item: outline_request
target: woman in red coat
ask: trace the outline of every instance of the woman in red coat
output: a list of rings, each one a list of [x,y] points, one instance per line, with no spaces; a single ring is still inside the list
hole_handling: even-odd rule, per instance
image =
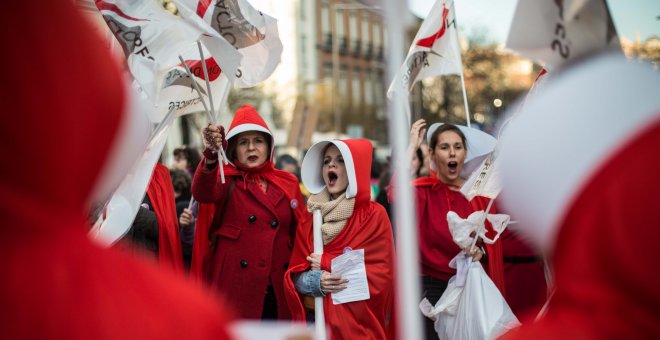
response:
[[[205,144],[204,159],[197,168],[193,181],[192,190],[194,198],[201,203],[197,226],[193,253],[192,274],[203,278],[205,282],[224,295],[229,303],[241,318],[258,319],[289,319],[291,315],[285,301],[283,286],[283,276],[288,267],[297,226],[307,218],[296,176],[273,168],[273,136],[265,123],[252,106],[245,105],[238,110],[226,136],[227,143],[226,154],[233,164],[223,166],[227,182],[223,184],[219,175],[217,151],[225,138],[223,128],[210,126],[204,129]]]
[[[385,339],[391,337],[394,268],[394,247],[391,226],[385,210],[381,205],[370,201],[370,172],[372,157],[372,145],[367,139],[339,140],[316,143],[306,155],[302,167],[303,182],[313,195],[309,198],[308,209],[320,209],[325,223],[321,226],[323,238],[323,256],[314,255],[312,224],[307,222],[298,232],[289,270],[285,276],[285,292],[294,320],[308,321],[308,313],[303,302],[306,296],[323,296],[323,307],[329,335],[334,339]],[[350,250],[363,250],[369,294],[368,299],[338,304],[333,303],[333,295],[345,289],[350,283],[339,275],[332,273],[332,260]]]
[[[448,227],[447,214],[451,210],[462,218],[466,218],[476,210],[485,210],[488,202],[479,196],[469,202],[459,191],[464,179],[460,176],[466,162],[492,150],[496,143],[495,139],[478,130],[447,124],[435,124],[430,127],[427,136],[430,152],[431,176],[418,178],[413,182],[417,199],[417,213],[423,294],[433,305],[437,302],[446,288],[449,280],[456,273],[455,269],[449,267],[449,263],[461,250],[454,241]],[[488,274],[502,292],[504,286],[502,268],[501,241],[491,245],[485,245],[488,256]],[[408,151],[415,150],[422,141],[424,121],[420,120],[413,124],[411,131],[411,144]],[[426,339],[437,338],[432,321],[425,318]],[[473,254],[466,250],[475,260],[480,260],[484,253],[477,247]]]

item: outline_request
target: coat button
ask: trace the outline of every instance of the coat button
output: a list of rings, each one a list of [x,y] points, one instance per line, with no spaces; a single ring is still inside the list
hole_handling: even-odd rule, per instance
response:
[[[248,261],[246,260],[241,260],[240,263],[241,268],[247,268],[248,266]]]
[[[248,219],[249,223],[253,224],[254,223],[256,222],[256,216],[254,215],[250,215]]]
[[[270,224],[272,228],[276,228],[279,224],[277,220],[272,220]]]

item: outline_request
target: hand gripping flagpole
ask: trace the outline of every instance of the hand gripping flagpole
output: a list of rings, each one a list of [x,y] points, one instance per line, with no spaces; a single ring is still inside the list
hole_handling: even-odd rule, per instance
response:
[[[473,252],[476,245],[476,243],[479,238],[479,236],[485,227],[485,222],[487,218],[487,216],[494,202],[494,198],[490,198],[490,200],[484,212],[484,214],[480,221],[478,229],[477,228],[476,233],[471,245],[470,250],[470,252]]]
[[[189,67],[185,62],[181,55],[178,56],[182,64],[189,76],[193,85],[193,87],[197,92],[204,107],[209,117],[210,122],[215,125],[214,118],[206,103],[203,98],[201,90],[191,71]],[[221,180],[224,185],[225,182],[224,170],[221,162],[219,165],[221,176]],[[224,158],[223,152],[224,152],[221,145],[218,151],[219,157],[219,161]],[[204,72],[207,79],[207,85],[208,83],[208,78],[206,69],[204,66]],[[203,58],[202,59],[202,63],[204,63]],[[210,97],[210,91],[209,94]]]
[[[327,338],[325,326],[325,321],[323,305],[323,297],[315,297],[315,339],[320,340],[326,340]],[[313,228],[314,250],[314,254],[323,255],[323,242],[321,228],[323,221],[320,209],[315,209],[313,212]]]
[[[212,93],[208,75],[208,71],[201,43],[198,39],[197,43],[198,47],[206,85],[211,110],[209,115],[212,123],[217,125],[217,121],[215,118],[215,111],[212,97]],[[223,148],[221,146],[218,151],[220,157],[218,161],[221,162],[220,166],[221,180],[223,184],[225,183],[224,168],[221,163],[228,164],[227,156]]]

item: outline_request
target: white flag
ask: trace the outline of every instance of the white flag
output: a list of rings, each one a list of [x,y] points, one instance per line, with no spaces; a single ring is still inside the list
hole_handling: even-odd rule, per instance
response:
[[[90,231],[90,236],[99,241],[103,245],[110,246],[123,237],[130,229],[139,209],[152,175],[155,166],[162,151],[175,116],[173,109],[160,124],[158,128],[154,131],[150,141],[142,155],[136,162],[131,169],[112,196],[106,208],[106,216],[103,220],[99,228],[95,228]]]
[[[180,65],[179,54],[183,57],[188,65],[199,64],[200,58],[197,44],[198,40],[202,42],[207,64],[218,68],[215,75],[210,74],[208,78],[217,77],[222,73],[230,80],[236,72],[241,56],[226,40],[202,21],[185,21],[173,15],[153,1],[107,0],[97,0],[96,5],[106,22],[124,50],[129,68],[135,79],[140,85],[152,102],[159,103],[160,121],[171,106],[185,107],[190,112],[201,110],[201,106],[190,106],[199,95],[188,95],[184,89],[191,89],[192,82]],[[183,89],[164,94],[166,98],[161,98],[161,90],[170,86],[182,86]],[[200,87],[206,89],[201,68],[195,77],[201,83]],[[198,98],[196,104],[201,104]]]
[[[468,200],[472,200],[476,196],[481,196],[495,199],[501,191],[503,187],[499,175],[499,163],[495,157],[493,152],[486,157],[478,168],[472,172],[470,176],[463,185],[460,191]]]
[[[247,0],[175,0],[183,18],[189,18],[191,12],[200,17],[232,45],[236,48],[243,58],[236,74],[235,87],[253,87],[270,76],[280,62],[283,48],[279,35],[276,19],[253,8]]]
[[[607,6],[604,0],[559,0],[555,1],[541,0],[525,0],[518,3],[505,47],[515,50],[524,56],[544,63],[546,68],[551,70],[573,59],[604,49],[621,50],[617,34]]]
[[[436,76],[462,73],[462,67],[456,24],[453,0],[437,0],[415,36],[413,43],[403,64],[389,87],[387,94],[390,99],[395,91],[401,91],[404,95],[406,107],[409,93],[415,83],[423,78]]]

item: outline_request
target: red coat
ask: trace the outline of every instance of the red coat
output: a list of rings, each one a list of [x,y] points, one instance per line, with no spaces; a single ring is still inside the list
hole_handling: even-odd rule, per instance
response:
[[[353,155],[357,180],[357,193],[353,215],[348,220],[346,225],[336,238],[324,246],[322,261],[322,270],[331,271],[331,260],[342,254],[347,246],[355,250],[364,249],[366,272],[371,297],[367,300],[334,305],[331,294],[324,296],[324,309],[328,330],[333,339],[384,339],[392,337],[394,285],[394,246],[391,225],[385,210],[381,205],[370,201],[369,171],[371,162],[371,144],[365,140],[345,141],[349,146]],[[286,297],[294,320],[306,321],[305,308],[291,278],[292,274],[310,270],[310,265],[305,257],[313,252],[313,233],[311,221],[303,226],[298,232],[289,270],[285,276]]]
[[[449,186],[443,183],[433,173],[429,176],[416,179],[413,183],[415,187],[417,200],[418,236],[421,258],[422,275],[427,275],[446,282],[456,273],[455,269],[449,268],[449,263],[461,250],[454,241],[449,230],[446,216],[448,211],[454,211],[462,218],[466,218],[476,210],[485,210],[488,200],[482,197],[475,197],[472,201],[468,201],[459,191],[452,190]],[[492,245],[486,245],[489,276],[505,296],[503,275],[501,242],[497,241]],[[492,207],[489,213],[494,213],[496,208]],[[486,228],[491,226],[487,221]]]
[[[278,304],[278,319],[289,319],[291,315],[285,302],[283,286],[283,276],[288,267],[298,222],[304,222],[307,218],[297,180],[293,175],[273,168],[272,162],[267,162],[258,171],[261,176],[269,182],[266,194],[261,190],[255,181],[247,179],[244,173],[237,170],[230,166],[225,167],[226,184],[221,183],[217,166],[213,171],[206,170],[205,162],[201,162],[194,177],[192,189],[194,198],[201,203],[200,211],[195,238],[195,248],[193,252],[192,272],[225,296],[226,300],[237,312],[241,318],[257,319],[261,318],[266,289],[269,284],[273,286]],[[234,187],[226,206],[223,220],[216,232],[218,239],[214,252],[209,248],[208,233],[211,224],[219,225],[219,212],[229,189],[230,181],[234,181]]]

